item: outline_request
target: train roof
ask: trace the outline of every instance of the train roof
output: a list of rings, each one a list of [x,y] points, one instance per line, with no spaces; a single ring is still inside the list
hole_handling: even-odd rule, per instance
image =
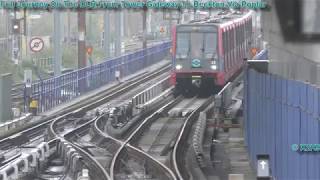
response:
[[[222,11],[218,13],[218,15],[212,17],[208,17],[200,20],[193,20],[185,24],[181,24],[177,26],[184,26],[203,25],[212,25],[222,27],[222,28],[235,23],[244,21],[252,16],[252,11],[246,11],[242,12],[238,11]]]

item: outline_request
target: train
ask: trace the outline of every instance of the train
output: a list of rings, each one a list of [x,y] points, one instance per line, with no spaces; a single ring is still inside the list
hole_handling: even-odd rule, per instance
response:
[[[175,88],[176,94],[211,94],[218,91],[229,81],[240,72],[244,64],[244,59],[250,58],[250,52],[252,40],[252,33],[253,29],[252,22],[253,12],[249,10],[248,11],[242,10],[244,11],[228,11],[221,12],[212,18],[207,18],[200,20],[194,20],[184,24],[178,24],[172,28],[172,47],[171,51],[172,55],[172,62],[171,81]]]

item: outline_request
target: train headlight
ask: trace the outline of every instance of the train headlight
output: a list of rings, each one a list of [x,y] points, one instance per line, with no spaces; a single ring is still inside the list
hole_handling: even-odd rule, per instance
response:
[[[182,69],[182,65],[178,64],[176,66],[177,71],[178,70]]]
[[[217,65],[211,65],[211,69],[213,70],[217,70]]]

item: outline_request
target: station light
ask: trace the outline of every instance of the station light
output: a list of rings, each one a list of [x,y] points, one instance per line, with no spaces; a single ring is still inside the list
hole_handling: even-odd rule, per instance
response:
[[[178,70],[182,69],[182,65],[178,64],[176,66],[177,71]]]

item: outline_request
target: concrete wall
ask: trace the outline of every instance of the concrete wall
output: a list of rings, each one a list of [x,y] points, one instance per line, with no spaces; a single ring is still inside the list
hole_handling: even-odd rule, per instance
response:
[[[262,22],[263,33],[263,37],[269,44],[269,57],[271,61],[269,69],[271,73],[280,75],[283,77],[291,79],[295,79],[303,81],[307,81],[316,84],[320,84],[320,65],[317,64],[320,62],[320,43],[292,43],[284,42],[280,26],[275,7],[274,0],[267,0],[266,2],[271,5],[271,11],[263,11],[261,20]],[[282,11],[285,13],[285,9]]]

